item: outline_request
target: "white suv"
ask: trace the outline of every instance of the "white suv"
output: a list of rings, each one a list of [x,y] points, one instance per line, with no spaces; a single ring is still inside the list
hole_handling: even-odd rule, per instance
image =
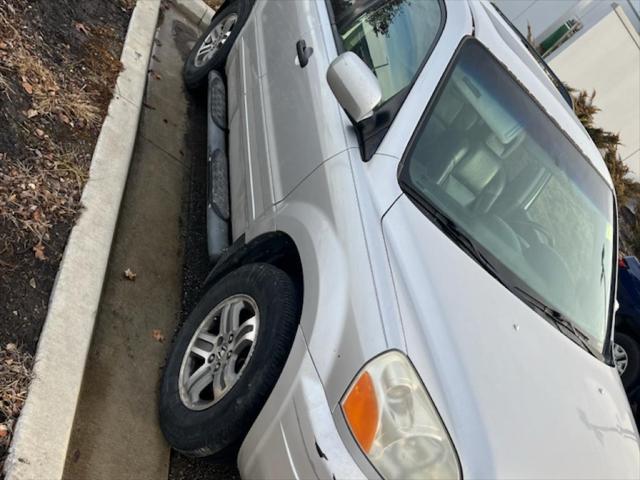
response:
[[[161,386],[161,426],[171,446],[190,455],[236,456],[243,478],[638,478],[640,471],[639,435],[611,356],[617,240],[615,195],[604,162],[549,73],[491,3],[450,0],[233,0],[222,7],[184,65],[186,85],[208,90],[209,192],[208,205],[209,255],[216,262],[207,281],[208,289],[176,337]]]

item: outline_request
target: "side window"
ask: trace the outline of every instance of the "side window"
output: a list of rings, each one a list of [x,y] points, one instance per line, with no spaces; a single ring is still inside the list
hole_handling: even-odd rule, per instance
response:
[[[354,52],[372,69],[380,83],[383,95],[382,104],[403,90],[410,86],[437,39],[444,15],[439,0],[389,0],[381,2],[373,2],[369,0],[331,0],[337,28],[345,50]]]

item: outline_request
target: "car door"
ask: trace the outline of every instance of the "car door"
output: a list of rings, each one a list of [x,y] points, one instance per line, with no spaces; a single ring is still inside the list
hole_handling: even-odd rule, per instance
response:
[[[325,3],[317,0],[270,0],[255,2],[252,13],[236,43],[227,63],[227,72],[229,96],[229,132],[231,203],[233,240],[244,234],[249,237],[264,228],[272,228],[274,205],[281,200],[324,160],[346,149],[344,129],[345,118],[332,94],[325,79],[328,64],[337,55]],[[306,64],[301,64],[297,54],[297,44],[301,41],[305,42],[308,56]]]
[[[308,175],[325,160],[347,148],[343,126],[342,113],[326,81],[326,72],[330,63],[337,55],[325,2],[312,0],[275,0],[256,3],[256,34],[261,50],[261,86],[267,138],[266,142],[271,175],[273,197],[274,203],[280,201]],[[303,41],[307,49],[307,63],[298,59],[297,48],[298,43]]]

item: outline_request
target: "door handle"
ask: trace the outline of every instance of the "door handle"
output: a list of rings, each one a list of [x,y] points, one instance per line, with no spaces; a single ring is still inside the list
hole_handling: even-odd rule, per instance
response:
[[[303,68],[308,64],[310,56],[313,54],[313,47],[307,47],[305,40],[299,40],[296,44],[297,55],[299,62],[300,67]]]

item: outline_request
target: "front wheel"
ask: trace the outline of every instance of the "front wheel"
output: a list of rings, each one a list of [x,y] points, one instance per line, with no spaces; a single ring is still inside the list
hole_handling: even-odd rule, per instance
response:
[[[191,456],[227,456],[236,450],[264,405],[286,362],[297,329],[300,307],[294,283],[286,273],[268,264],[252,264],[238,268],[214,285],[203,297],[178,333],[168,359],[161,387],[160,402],[160,426],[171,447]]]
[[[208,28],[196,42],[184,64],[183,73],[184,82],[189,89],[194,90],[200,87],[205,83],[208,73],[212,70],[224,71],[226,59],[232,46],[248,16],[250,8],[247,0],[235,0],[226,4],[217,12]]]

